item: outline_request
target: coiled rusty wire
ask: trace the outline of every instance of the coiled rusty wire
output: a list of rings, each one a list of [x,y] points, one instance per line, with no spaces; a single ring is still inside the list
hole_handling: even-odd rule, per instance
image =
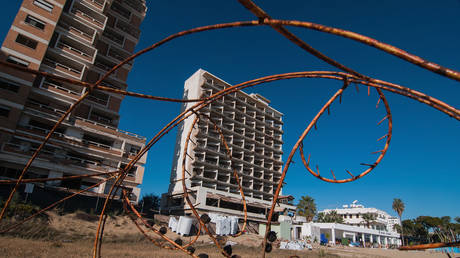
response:
[[[460,72],[439,65],[372,38],[352,32],[309,22],[273,19],[251,0],[238,0],[241,4],[255,15],[258,20],[248,21],[242,21],[199,27],[173,34],[133,55],[116,65],[96,82],[92,84],[58,76],[47,73],[26,68],[5,62],[0,62],[1,66],[15,69],[26,73],[43,76],[58,81],[86,87],[87,91],[74,103],[70,106],[44,138],[37,138],[42,142],[25,166],[17,180],[0,180],[0,184],[15,184],[0,213],[0,221],[4,216],[5,212],[20,184],[56,180],[66,180],[86,177],[107,176],[100,182],[60,200],[2,231],[1,233],[11,230],[25,222],[66,200],[91,189],[109,180],[116,179],[106,198],[100,215],[93,248],[93,257],[101,257],[102,241],[104,234],[104,227],[107,217],[106,210],[120,188],[125,209],[135,225],[145,237],[158,246],[169,249],[180,250],[194,257],[198,256],[185,249],[195,243],[203,229],[214,242],[224,257],[231,257],[224,250],[215,237],[208,229],[188,197],[188,190],[185,183],[186,177],[184,169],[182,173],[182,182],[184,193],[184,198],[190,207],[199,224],[197,236],[187,244],[180,245],[162,234],[156,225],[152,226],[148,224],[139,212],[129,201],[129,194],[123,186],[123,182],[128,172],[145,153],[149,150],[166,134],[186,119],[194,117],[194,125],[200,119],[206,120],[213,125],[214,130],[218,133],[225,148],[227,157],[231,162],[232,156],[220,127],[208,117],[198,112],[204,107],[228,94],[250,87],[279,80],[298,78],[321,78],[342,81],[344,85],[326,102],[301,135],[291,150],[282,171],[281,177],[272,201],[272,205],[268,215],[266,231],[262,247],[262,257],[264,257],[267,244],[267,238],[271,225],[271,221],[287,171],[297,150],[299,150],[302,161],[308,171],[314,176],[322,180],[333,183],[343,183],[353,181],[367,174],[379,164],[387,152],[392,135],[392,115],[383,91],[387,91],[413,99],[432,107],[460,121],[460,111],[442,101],[418,91],[403,86],[369,77],[351,69],[320,52],[289,31],[285,26],[294,26],[336,35],[356,41],[381,50],[433,72],[460,82]],[[246,26],[269,26],[298,46],[318,58],[342,71],[307,71],[272,75],[244,82],[224,89],[206,98],[198,99],[177,99],[155,96],[115,89],[101,85],[101,82],[123,65],[140,56],[174,39],[196,33],[213,30]],[[112,172],[41,179],[23,179],[26,173],[43,148],[52,138],[53,133],[64,120],[94,89],[110,92],[117,94],[159,101],[178,102],[194,102],[193,106],[184,111],[163,127],[129,163],[125,168]],[[337,98],[341,99],[343,93],[351,83],[368,87],[368,93],[371,87],[376,89],[379,96],[377,104],[382,100],[387,114],[379,123],[388,120],[388,132],[378,140],[386,138],[385,144],[382,150],[378,151],[379,155],[375,162],[371,164],[361,164],[370,167],[364,171],[355,175],[351,172],[346,170],[350,177],[338,180],[332,170],[332,178],[320,174],[318,167],[316,172],[309,166],[310,156],[306,160],[303,148],[303,141],[311,129],[316,127],[318,120],[325,111],[329,111],[330,106]],[[242,186],[236,170],[232,169],[241,195],[244,209],[244,228],[247,221],[247,214],[246,203]],[[152,232],[170,244],[166,245],[160,243],[145,232],[139,225],[139,221]],[[186,152],[193,126],[187,136],[186,146],[183,151]],[[459,246],[459,242],[449,244],[449,246]],[[183,155],[183,164],[188,155]],[[419,249],[430,248],[420,245]],[[238,237],[241,232],[233,236]],[[12,133],[7,130],[3,133]]]

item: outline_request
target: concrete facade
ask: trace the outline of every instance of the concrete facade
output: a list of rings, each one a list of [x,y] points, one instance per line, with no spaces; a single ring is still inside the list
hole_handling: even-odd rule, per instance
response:
[[[236,170],[239,175],[245,196],[248,202],[248,213],[251,218],[263,220],[271,203],[277,185],[280,180],[282,167],[282,133],[282,113],[269,106],[269,101],[258,94],[247,94],[241,91],[237,91],[229,94],[205,107],[199,112],[209,117],[221,128],[231,152],[231,161],[226,154],[226,150],[213,124],[206,117],[202,117],[193,129],[186,153],[187,157],[184,167],[182,166],[183,152],[188,133],[192,128],[194,117],[187,118],[179,128],[174,156],[168,193],[163,195],[162,202],[162,207],[172,212],[179,211],[189,212],[189,207],[182,201],[182,169],[184,168],[187,176],[185,183],[190,190],[193,201],[197,208],[204,211],[218,211],[229,214],[242,216],[242,207],[240,194],[232,169]],[[201,69],[185,81],[184,92],[184,98],[197,99],[212,95],[232,85]],[[185,103],[182,107],[182,111],[191,107],[195,103]],[[280,204],[286,209],[296,209],[292,205]]]
[[[131,55],[139,39],[140,33],[139,27],[146,14],[145,0],[24,0],[2,45],[0,59],[36,70],[91,83],[95,82],[111,68]],[[64,120],[27,173],[27,178],[42,177],[57,177],[100,172],[115,171],[127,164],[145,144],[145,137],[118,129],[120,117],[118,113],[123,96],[95,90]],[[21,72],[8,68],[2,68],[0,75],[0,178],[17,178],[25,164],[49,131],[60,117],[87,89],[83,87]],[[125,186],[132,189],[132,201],[137,202],[141,193],[138,185],[142,183],[146,155],[144,155],[126,178]],[[102,177],[68,181],[54,181],[39,187],[51,187],[69,192],[73,192],[99,182]],[[123,90],[127,88],[126,80],[133,63],[129,63],[103,81],[102,85]],[[92,195],[104,197],[113,182],[109,181],[94,189]]]
[[[342,238],[347,238],[351,242],[360,242],[364,246],[370,246],[375,244],[384,247],[391,245],[401,246],[400,234],[395,232],[391,232],[360,227],[335,223],[311,223],[302,223],[301,230],[302,239],[308,237],[312,240],[320,240],[318,233],[323,234],[328,238],[330,244],[335,245],[336,243],[340,243]]]
[[[386,212],[375,208],[367,208],[360,204],[356,204],[358,201],[354,201],[351,205],[343,205],[342,208],[332,209],[326,209],[321,212],[328,213],[332,211],[336,211],[344,219],[344,223],[350,225],[360,227],[368,227],[367,223],[363,218],[363,214],[372,214],[375,219],[370,223],[369,228],[382,231],[386,231],[396,233],[394,229],[394,224],[401,224],[399,218],[391,216]]]

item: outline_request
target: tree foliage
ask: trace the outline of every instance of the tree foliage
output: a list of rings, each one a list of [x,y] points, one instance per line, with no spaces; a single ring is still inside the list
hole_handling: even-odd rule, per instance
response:
[[[376,215],[371,213],[366,213],[362,215],[362,218],[365,222],[367,227],[370,228],[370,224],[376,220]]]
[[[152,214],[157,211],[159,210],[160,204],[160,197],[156,195],[151,193],[152,194],[148,194],[144,195],[139,203],[142,207],[143,212],[147,213],[148,214]]]
[[[315,221],[322,223],[344,223],[343,217],[336,212],[338,211],[333,210],[333,211],[327,213],[319,212],[317,216],[317,220]]]
[[[313,198],[309,196],[302,196],[298,204],[297,205],[297,213],[301,216],[305,216],[308,222],[312,221],[316,214],[317,210],[315,202]]]
[[[451,217],[447,216],[439,217],[424,216],[420,216],[415,219],[411,220],[404,220],[402,223],[405,234],[409,241],[418,244],[438,242],[454,242],[460,240],[460,225],[459,221],[455,218],[456,223],[451,222]]]
[[[405,206],[401,199],[397,198],[394,198],[392,206],[393,210],[395,210],[397,213],[400,219],[401,222],[402,220],[402,214],[405,208]],[[403,245],[404,245],[404,227],[402,227],[401,233],[401,237]]]

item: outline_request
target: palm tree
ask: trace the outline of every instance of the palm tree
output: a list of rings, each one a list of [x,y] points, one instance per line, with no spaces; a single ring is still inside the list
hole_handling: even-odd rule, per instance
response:
[[[317,222],[324,223],[337,223],[341,224],[344,223],[343,217],[342,216],[338,214],[336,210],[333,210],[327,213],[320,212],[317,216]]]
[[[297,206],[297,211],[300,216],[305,216],[307,221],[308,222],[312,221],[316,214],[317,209],[313,198],[309,196],[302,196]]]
[[[403,211],[404,211],[405,207],[405,206],[401,199],[397,198],[394,198],[392,206],[393,210],[396,211],[399,217],[401,222],[402,222],[402,219],[401,219]],[[401,233],[402,245],[404,245],[404,238],[403,231],[403,227],[401,227]]]
[[[370,224],[375,221],[376,217],[375,214],[370,213],[366,213],[362,215],[362,218],[365,222],[368,228],[370,228]]]

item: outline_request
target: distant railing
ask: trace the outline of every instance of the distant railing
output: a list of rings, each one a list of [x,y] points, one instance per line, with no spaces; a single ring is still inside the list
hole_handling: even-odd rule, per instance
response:
[[[95,23],[101,27],[104,27],[104,22],[102,22],[89,15],[78,9],[74,8],[71,11],[71,13],[78,15],[80,15],[84,18]]]
[[[109,31],[107,30],[103,30],[105,31],[101,34],[104,36],[117,43],[121,45],[123,45],[124,39],[124,37],[120,35],[120,36],[115,35],[114,32]]]
[[[85,122],[99,126],[122,133],[123,134],[137,138],[141,140],[146,140],[146,137],[140,136],[140,135],[117,128],[107,125],[96,122],[91,120],[76,116],[75,118],[81,121]],[[34,101],[29,101],[30,104],[36,105],[44,109],[47,109],[55,112],[56,113],[60,115],[65,113],[64,111],[50,107],[51,106],[44,105]]]
[[[66,71],[71,72],[78,75],[78,78],[81,74],[83,72],[70,67],[58,62],[48,58],[45,58],[44,60],[44,64],[51,67],[56,68],[62,68]]]
[[[116,27],[121,30],[127,33],[137,39],[139,38],[140,34],[140,30],[137,28],[136,28],[133,26],[128,25],[119,21],[116,23]]]
[[[139,1],[135,1],[138,3],[133,3],[132,0],[124,0],[123,2],[127,5],[131,7],[133,9],[141,13],[143,13],[145,10],[145,6]]]
[[[50,82],[45,81],[44,80],[43,85],[47,85],[45,86],[50,87],[58,89],[74,95],[79,96],[81,95],[81,93],[67,89],[67,88],[54,84]]]
[[[135,137],[141,140],[146,140],[146,137],[141,136],[134,133],[122,130],[111,126],[99,123],[94,121],[79,117],[75,117],[79,120],[89,123],[99,126],[116,131],[127,135]]]
[[[101,0],[86,0],[84,1],[90,2],[95,5],[102,9],[104,6],[105,1]]]
[[[92,56],[78,49],[71,46],[60,41],[61,42],[58,42],[57,46],[62,49],[66,48],[84,57],[85,57],[90,60],[93,58]]]
[[[89,34],[84,32],[77,28],[64,22],[60,21],[59,24],[62,27],[68,30],[72,33],[74,31],[81,35],[85,37],[89,40],[92,41],[94,34],[92,35]]]
[[[116,149],[111,146],[104,144],[88,140],[82,139],[82,143],[88,144],[91,145],[102,148],[111,150]]]

